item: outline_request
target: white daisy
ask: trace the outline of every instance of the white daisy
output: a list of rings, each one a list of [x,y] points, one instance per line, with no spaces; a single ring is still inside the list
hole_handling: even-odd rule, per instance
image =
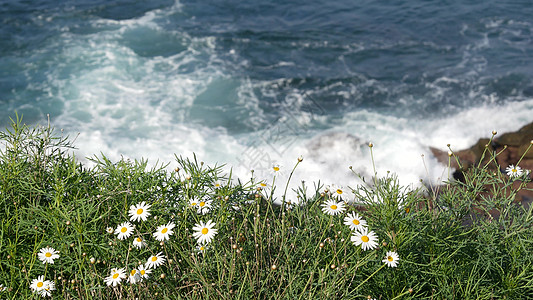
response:
[[[200,224],[196,224],[193,228],[194,231],[193,236],[197,239],[197,243],[200,244],[205,244],[209,243],[216,234],[218,230],[213,228],[216,224],[210,220],[206,223],[200,220]]]
[[[350,227],[351,230],[360,230],[364,227],[367,226],[367,222],[363,219],[356,213],[354,212],[350,212],[344,219],[344,224]]]
[[[197,208],[199,201],[195,199],[191,199],[189,202],[190,206],[193,208]]]
[[[135,284],[141,280],[141,277],[139,271],[136,269],[132,269],[130,272],[128,279],[128,282],[131,284]]]
[[[107,227],[106,230],[107,233],[112,234],[114,233],[114,229],[111,227]]]
[[[130,220],[133,221],[137,221],[139,220],[146,221],[148,216],[150,216],[150,214],[149,210],[151,206],[152,205],[148,205],[143,201],[135,206],[133,205],[130,206],[130,209],[128,213],[130,216]]]
[[[212,205],[213,200],[211,200],[206,197],[199,202],[198,201],[197,208],[197,213],[200,214],[204,215],[210,211],[212,207],[211,203]]]
[[[157,239],[155,240],[161,241],[168,240],[169,238],[173,233],[172,229],[175,227],[175,224],[171,222],[170,222],[165,225],[162,225],[157,228],[157,231],[152,235]]]
[[[386,254],[385,258],[381,261],[385,263],[390,267],[397,267],[399,259],[399,255],[395,252],[391,251],[388,251]]]
[[[44,285],[43,289],[39,292],[42,297],[51,297],[52,293],[51,293],[54,289],[55,291],[55,283],[52,281],[46,280],[45,282],[44,280]]]
[[[366,251],[366,250],[370,250],[376,248],[378,245],[378,238],[376,234],[372,231],[368,232],[368,228],[364,227],[362,229],[357,231],[353,233],[355,234],[351,237],[351,241],[357,246],[361,245],[362,249]]]
[[[140,237],[136,237],[135,239],[134,237],[133,246],[134,246],[139,249],[144,247],[147,246],[146,242]]]
[[[327,202],[322,204],[323,208],[322,209],[323,212],[330,215],[336,215],[344,211],[345,209],[345,205],[343,201],[340,201],[338,202],[334,200],[328,200]]]
[[[333,186],[329,186],[328,189],[330,192],[332,196],[336,196],[340,198],[346,198],[348,190],[343,187],[344,186],[336,185],[331,185]]]
[[[3,284],[0,284],[0,292],[3,292],[7,290],[7,286],[6,288]]]
[[[148,275],[152,272],[151,271],[148,267],[148,269],[145,268],[143,264],[140,264],[137,269],[141,278],[141,280],[146,279],[150,278],[149,277]]]
[[[122,279],[126,279],[127,277],[125,273],[125,268],[121,268],[119,269],[113,268],[111,271],[111,272],[110,276],[104,278],[104,280],[108,286],[113,285],[113,286],[117,286],[121,281]]]
[[[38,254],[38,258],[44,263],[42,264],[46,263],[53,264],[55,259],[59,258],[59,251],[57,251],[54,249],[50,247],[46,247],[48,248],[42,248]]]
[[[208,246],[203,244],[200,244],[196,246],[196,252],[201,253],[205,253],[207,249]]]
[[[280,165],[282,164],[273,164],[271,169],[272,175],[276,176],[282,174],[282,168],[284,168]]]
[[[523,172],[521,168],[518,166],[511,165],[506,168],[507,175],[510,177],[519,177],[521,176]]]
[[[31,288],[33,292],[39,292],[44,289],[45,282],[44,277],[44,275],[42,275],[37,278],[32,280],[30,287]]]
[[[117,238],[121,240],[128,238],[133,232],[134,230],[134,225],[133,225],[129,222],[125,222],[117,226],[114,233],[118,235]]]
[[[213,184],[213,187],[216,189],[218,189],[222,187],[222,182],[220,180],[216,180]]]
[[[157,267],[161,265],[165,262],[165,258],[162,254],[162,252],[157,253],[159,254],[150,257],[145,264],[147,268],[151,269],[155,269]]]

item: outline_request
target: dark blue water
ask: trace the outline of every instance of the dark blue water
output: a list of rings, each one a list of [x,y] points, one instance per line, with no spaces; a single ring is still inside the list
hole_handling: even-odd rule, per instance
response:
[[[325,164],[353,164],[354,159],[367,157],[361,146],[368,140],[382,142],[383,165],[408,171],[414,177],[424,176],[398,162],[392,153],[427,153],[427,145],[440,146],[450,142],[463,146],[492,130],[514,130],[533,120],[533,60],[532,23],[533,7],[529,1],[309,1],[155,1],[0,1],[0,124],[5,126],[15,111],[21,112],[28,123],[43,123],[50,116],[52,123],[73,134],[80,133],[81,156],[102,151],[113,156],[147,157],[171,160],[173,153],[200,153],[207,160],[225,160],[249,170],[257,161],[234,161],[254,149],[269,153],[261,156],[263,161],[290,161],[301,153],[316,160],[308,171],[320,172]]]

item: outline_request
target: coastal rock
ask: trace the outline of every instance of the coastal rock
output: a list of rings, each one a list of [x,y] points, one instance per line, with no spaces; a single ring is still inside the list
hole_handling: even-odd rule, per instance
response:
[[[458,151],[454,151],[454,157],[449,157],[448,152],[431,147],[429,148],[438,161],[455,169],[454,178],[461,181],[464,179],[463,172],[468,170],[471,166],[480,164],[485,165],[492,157],[492,153],[496,153],[495,163],[489,163],[488,168],[495,171],[498,167],[503,174],[509,165],[518,165],[525,170],[533,170],[533,147],[530,148],[533,138],[533,122],[514,132],[505,133],[500,136],[496,135],[492,141],[488,138],[482,138],[470,148]],[[533,200],[533,191],[523,189],[518,192],[515,200],[529,205]],[[527,185],[527,189],[533,189],[533,183]],[[533,171],[529,175],[532,179]]]

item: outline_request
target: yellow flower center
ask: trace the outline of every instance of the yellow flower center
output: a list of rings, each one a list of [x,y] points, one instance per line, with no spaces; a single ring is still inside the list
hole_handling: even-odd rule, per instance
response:
[[[342,194],[343,192],[341,189],[337,189],[336,191],[338,194]]]
[[[277,166],[274,166],[273,169],[276,173],[277,172],[281,169]]]
[[[358,225],[360,224],[360,221],[356,219],[355,218],[352,222],[353,224]]]
[[[517,169],[515,168],[511,170],[513,171],[511,172],[516,173],[517,171]]]
[[[208,228],[203,228],[201,232],[203,233],[201,234],[205,234],[204,235],[208,233],[209,229],[208,231]]]
[[[122,227],[121,232],[123,233],[127,232],[127,227]]]
[[[260,183],[260,184],[262,187],[266,187],[268,185],[264,183]]]
[[[38,282],[37,284],[37,288],[38,286],[39,288],[43,286],[43,282]]]
[[[410,208],[408,207],[406,207],[405,210],[406,213],[409,213],[410,212]]]
[[[199,205],[202,207],[206,204],[203,200],[202,203],[201,201]]]
[[[51,257],[53,255],[49,252],[48,252],[44,255],[47,257]]]
[[[203,247],[202,245],[200,248],[200,251],[204,251],[205,249],[204,245]]]
[[[119,277],[119,273],[115,273],[113,276],[113,279],[117,279]]]
[[[393,261],[393,257],[391,256],[389,256],[387,257],[388,261],[392,262]]]
[[[140,243],[141,241],[142,243],[142,239],[138,237],[137,236],[136,241]]]
[[[140,273],[141,275],[145,275],[145,270],[141,270]]]
[[[155,256],[154,256],[150,259],[154,262],[157,261],[158,258]]]
[[[140,207],[137,211],[137,214],[140,215],[143,213],[143,209],[141,208]]]
[[[330,207],[332,210],[336,210],[337,209],[337,205],[331,205]]]
[[[193,206],[196,206],[197,204],[198,203],[194,202],[190,204]]]
[[[362,235],[361,240],[366,243],[369,241],[369,237],[367,236],[363,236]]]
[[[133,269],[130,273],[132,277],[133,276],[136,274],[137,270]]]
[[[165,228],[161,231],[164,235],[168,230],[168,228]]]

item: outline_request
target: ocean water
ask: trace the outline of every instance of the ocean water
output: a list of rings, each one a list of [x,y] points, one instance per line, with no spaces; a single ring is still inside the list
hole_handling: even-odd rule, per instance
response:
[[[437,182],[446,178],[447,170],[432,157],[428,147],[463,149],[494,130],[501,132],[516,130],[533,120],[533,8],[528,1],[473,0],[469,1],[358,1],[348,0],[326,1],[155,0],[149,1],[121,0],[37,1],[5,0],[0,2],[0,124],[4,128],[17,110],[28,124],[44,124],[49,116],[53,126],[76,138],[76,157],[88,164],[86,156],[103,153],[114,161],[123,157],[170,163],[169,168],[175,167],[174,155],[190,157],[195,153],[198,159],[211,165],[224,163],[243,179],[249,178],[252,168],[258,178],[268,178],[271,164],[280,164],[286,178],[300,155],[304,158],[292,180],[353,186],[357,183],[348,166],[368,177],[374,172],[368,144],[372,141],[375,166],[381,176],[387,171],[398,174],[402,184],[415,184],[421,180]]]

